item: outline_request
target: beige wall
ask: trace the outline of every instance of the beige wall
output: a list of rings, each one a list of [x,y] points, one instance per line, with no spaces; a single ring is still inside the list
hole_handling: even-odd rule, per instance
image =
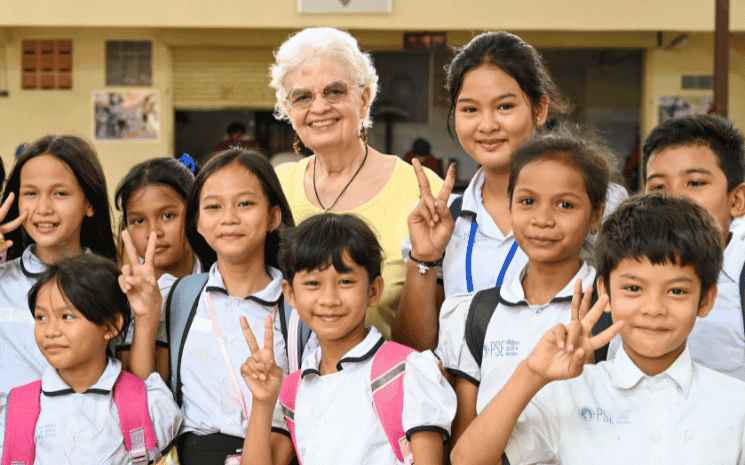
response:
[[[392,14],[349,15],[345,14],[301,14],[297,12],[297,0],[246,0],[238,2],[210,2],[202,0],[130,0],[126,2],[107,0],[84,2],[77,0],[35,0],[31,9],[29,2],[4,0],[0,25],[23,26],[81,26],[265,28],[293,28],[313,26],[328,26],[377,30],[397,29],[401,30],[418,29],[476,30],[494,28],[517,30],[680,30],[701,31],[712,30],[714,22],[714,1],[690,0],[574,0],[568,3],[555,0],[532,0],[528,7],[523,0],[392,0]],[[745,30],[745,0],[731,0],[732,30]]]
[[[685,96],[713,95],[713,90],[681,90],[681,76],[686,74],[699,75],[713,75],[713,58],[714,42],[712,33],[690,34],[689,42],[674,50],[654,49],[648,50],[645,57],[642,97],[642,132],[645,137],[657,123],[657,103],[660,96]],[[745,48],[736,41],[731,49],[730,58],[729,97],[729,116],[739,128],[745,130]]]
[[[105,87],[105,40],[121,40],[132,39],[153,41],[153,89],[158,90],[161,135],[158,141],[94,142],[103,164],[110,192],[114,190],[117,183],[132,165],[149,158],[173,155],[173,111],[171,93],[171,66],[169,50],[156,35],[147,30],[54,29],[50,28],[36,29],[15,29],[8,43],[4,47],[0,42],[0,66],[6,61],[6,68],[0,67],[0,74],[6,75],[7,87],[10,96],[0,99],[0,151],[8,173],[13,162],[13,155],[17,145],[50,133],[72,133],[92,141],[94,129],[92,95],[93,91],[111,89],[120,90],[144,88]],[[22,40],[35,38],[71,38],[73,42],[73,90],[21,90],[20,79],[20,48]]]

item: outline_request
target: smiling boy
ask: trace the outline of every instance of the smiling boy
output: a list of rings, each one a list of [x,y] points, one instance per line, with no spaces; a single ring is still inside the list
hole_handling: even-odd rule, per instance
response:
[[[703,208],[686,199],[671,196],[650,195],[633,198],[623,204],[603,225],[595,252],[601,298],[588,313],[590,294],[581,297],[579,283],[574,293],[572,324],[558,325],[547,332],[528,358],[523,360],[507,384],[465,432],[452,453],[452,464],[511,463],[615,464],[638,463],[670,464],[693,463],[745,464],[745,383],[693,363],[685,340],[699,317],[705,317],[712,308],[717,292],[716,280],[722,263],[722,237],[713,220]],[[586,355],[619,332],[623,343],[614,360],[594,365],[583,365]],[[593,338],[589,330],[609,303],[615,325]]]

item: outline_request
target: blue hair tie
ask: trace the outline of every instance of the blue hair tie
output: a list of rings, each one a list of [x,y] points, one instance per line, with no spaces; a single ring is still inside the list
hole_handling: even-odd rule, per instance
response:
[[[180,161],[188,168],[189,168],[192,173],[195,171],[195,164],[194,160],[187,154],[185,152],[179,160]]]

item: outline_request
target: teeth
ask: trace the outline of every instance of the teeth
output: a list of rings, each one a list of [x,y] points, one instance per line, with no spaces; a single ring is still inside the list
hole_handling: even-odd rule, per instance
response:
[[[333,120],[327,120],[325,121],[320,121],[311,123],[310,126],[314,128],[324,128],[332,125],[337,121]]]
[[[48,229],[46,228],[51,228],[55,226],[55,223],[36,223],[36,226],[39,228]]]

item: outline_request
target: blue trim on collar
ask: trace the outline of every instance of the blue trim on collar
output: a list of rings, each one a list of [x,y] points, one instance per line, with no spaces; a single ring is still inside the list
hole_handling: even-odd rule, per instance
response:
[[[19,262],[20,262],[21,270],[24,275],[29,278],[37,279],[44,272],[35,273],[28,271],[24,264],[23,258],[21,255]]]
[[[506,306],[512,307],[525,306],[529,306],[530,304],[524,300],[513,303],[509,302],[505,300],[501,297],[501,291],[498,297],[498,302]],[[556,297],[547,304],[543,304],[545,305],[559,303],[571,302],[573,297],[567,296],[563,297]]]
[[[70,388],[60,390],[56,391],[50,391],[50,392],[42,390],[42,393],[46,396],[50,397],[54,397],[72,394],[76,394],[74,390]],[[82,394],[93,394],[108,395],[112,391],[103,389],[95,388],[90,388]]]
[[[257,303],[264,306],[269,307],[275,306],[279,304],[283,297],[282,295],[275,301],[267,301],[257,297],[251,295],[241,299],[245,300],[249,300]],[[226,289],[216,286],[206,286],[205,288],[206,292],[216,292],[228,296],[230,296],[226,290]]]
[[[321,376],[320,371],[314,368],[308,368],[301,373],[301,378],[303,378],[307,375],[311,374],[315,374],[320,377]]]
[[[365,354],[359,357],[355,357],[343,358],[338,362],[336,367],[338,372],[343,370],[342,363],[357,363],[365,361],[372,357],[384,343],[385,339],[381,336],[374,346]]]

